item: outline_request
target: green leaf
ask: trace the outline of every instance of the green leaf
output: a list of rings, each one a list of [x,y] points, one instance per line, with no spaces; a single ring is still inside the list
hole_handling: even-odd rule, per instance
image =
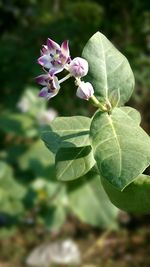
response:
[[[23,170],[32,170],[33,173],[38,177],[49,177],[52,179],[54,175],[55,178],[55,170],[54,166],[55,160],[54,155],[50,152],[46,148],[41,140],[38,140],[31,145],[30,146],[27,151],[26,151],[20,156],[18,160],[20,168]]]
[[[120,97],[120,90],[118,89],[116,89],[112,91],[109,96],[109,100],[111,104],[112,108],[117,107],[119,105]]]
[[[56,155],[55,163],[56,169],[56,175],[57,179],[63,181],[67,181],[76,179],[85,174],[94,166],[95,162],[91,146],[83,146],[85,147],[61,148],[59,149]]]
[[[94,226],[98,226],[102,228],[116,228],[117,226],[117,221],[118,209],[115,208],[110,202],[101,184],[99,175],[97,175],[92,172],[91,172],[86,175],[87,176],[82,177],[79,181],[75,181],[68,183],[67,182],[68,189],[68,193],[70,210],[82,221],[89,224]]]
[[[0,118],[0,128],[3,132],[13,134],[17,136],[29,137],[30,138],[35,136],[39,133],[38,132],[35,126],[34,120],[30,116],[23,114],[2,114]]]
[[[47,126],[43,129],[41,134],[42,138],[42,139],[51,152],[56,153],[60,147],[80,147],[89,145],[89,131],[91,120],[91,119],[86,117],[80,116],[74,116],[72,117],[59,117],[50,123],[50,126]]]
[[[92,120],[90,133],[91,137],[94,156],[97,163],[98,168],[101,175],[107,179],[112,184],[121,190],[129,184],[149,166],[150,158],[150,141],[149,137],[143,129],[135,123],[135,121],[125,112],[118,108],[115,108],[110,116],[106,113],[97,112]]]
[[[47,127],[42,131],[42,138],[44,142],[45,142],[47,146],[52,152],[56,153],[56,157],[55,161],[56,165],[56,175],[58,180],[66,181],[71,180],[78,178],[86,173],[94,166],[95,162],[90,144],[89,135],[89,131],[91,119],[86,117],[80,116],[76,116],[72,117],[61,117],[57,118]]]
[[[15,216],[24,211],[24,209],[22,201],[26,193],[26,191],[24,187],[19,183],[17,182],[13,176],[13,173],[11,168],[5,162],[1,161],[0,162],[0,212],[8,213],[10,215],[15,215]]]
[[[134,85],[134,77],[130,66],[125,56],[121,54],[105,36],[102,33],[98,32],[92,36],[84,48],[82,55],[89,63],[89,72],[87,78],[87,80],[93,84],[95,92],[95,96],[100,100],[108,101],[110,97],[112,91],[116,90],[120,90],[120,100],[118,105],[122,105],[128,101],[133,91]]]
[[[120,107],[120,109],[124,112],[130,117],[131,117],[136,124],[140,125],[141,121],[141,116],[139,112],[135,109],[127,106],[123,106],[125,107]]]
[[[40,222],[42,222],[47,229],[51,231],[58,231],[63,224],[65,223],[66,217],[66,212],[64,208],[64,207],[59,206],[55,206],[51,205],[51,207],[46,208],[41,212],[40,217]]]
[[[128,212],[136,213],[139,214],[139,213],[148,214],[150,213],[150,176],[145,175],[141,174],[136,178],[134,182],[133,182],[129,185],[121,192],[109,183],[106,179],[102,178],[102,183],[106,192],[108,195],[112,203],[119,208]]]

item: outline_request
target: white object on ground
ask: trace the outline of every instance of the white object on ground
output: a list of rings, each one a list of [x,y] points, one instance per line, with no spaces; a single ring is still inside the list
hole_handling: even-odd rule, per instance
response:
[[[79,249],[75,242],[69,239],[61,241],[58,241],[47,244],[43,244],[39,246],[34,249],[33,250],[27,258],[26,262],[28,266],[43,267],[50,267],[52,263],[53,264],[65,264],[67,265],[72,264],[77,265],[81,264],[81,257]]]

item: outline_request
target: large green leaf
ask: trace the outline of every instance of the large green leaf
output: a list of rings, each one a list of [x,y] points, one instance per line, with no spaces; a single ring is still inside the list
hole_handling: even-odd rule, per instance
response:
[[[60,147],[80,147],[89,145],[89,131],[91,120],[90,118],[81,116],[76,116],[72,117],[59,117],[50,123],[50,126],[46,126],[42,131],[41,133],[42,139],[45,143],[51,152],[56,153]]]
[[[57,118],[48,126],[42,131],[42,139],[46,144],[48,148],[56,154],[56,160],[55,158],[56,168],[56,175],[58,180],[66,181],[73,180],[82,176],[90,170],[94,166],[95,162],[90,144],[89,135],[89,131],[91,119],[86,117],[80,116],[76,116],[72,117],[61,117]]]
[[[105,177],[108,181],[121,190],[135,179],[139,175],[144,171],[149,164],[150,160],[150,141],[149,137],[140,126],[137,125],[131,117],[119,108],[115,108],[110,116],[106,113],[102,113],[99,111],[96,113],[91,124],[91,128],[90,132],[94,154],[100,174]]]
[[[86,175],[87,176],[82,177],[79,181],[75,181],[68,183],[67,184],[68,188],[69,206],[71,211],[82,221],[86,223],[90,224],[94,226],[98,226],[102,228],[115,228],[117,225],[117,221],[116,221],[118,213],[118,209],[115,208],[110,202],[101,184],[99,175],[97,175],[92,172],[91,172]]]
[[[85,174],[94,166],[95,162],[91,146],[85,146],[83,147],[64,148],[60,148],[57,153],[56,156],[55,164],[56,168],[56,176],[58,180],[67,181],[76,179]]]
[[[86,45],[83,51],[82,56],[88,61],[89,65],[89,72],[87,77],[88,81],[89,81],[93,84],[95,92],[95,96],[100,100],[106,100],[111,99],[112,92],[118,90],[120,91],[120,99],[118,105],[122,105],[128,101],[132,93],[134,86],[134,77],[130,66],[125,56],[121,54],[105,36],[102,33],[98,32],[92,36]]]
[[[104,188],[108,195],[112,203],[119,208],[128,212],[148,214],[150,213],[150,176],[145,175],[141,174],[136,179],[136,180],[129,185],[121,192],[109,183],[106,179],[102,178],[102,183],[104,187]]]
[[[135,109],[127,106],[123,106],[125,107],[120,107],[120,109],[124,112],[130,117],[132,118],[135,123],[139,125],[141,122],[141,116],[139,112]]]

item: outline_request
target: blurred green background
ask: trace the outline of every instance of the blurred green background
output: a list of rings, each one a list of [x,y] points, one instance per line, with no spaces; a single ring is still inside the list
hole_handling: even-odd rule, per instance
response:
[[[91,173],[79,180],[65,184],[56,182],[53,155],[49,153],[40,139],[40,128],[58,115],[63,116],[80,115],[91,116],[94,111],[90,104],[77,98],[74,85],[72,80],[66,82],[58,96],[47,102],[38,98],[39,87],[34,83],[34,77],[41,73],[41,69],[37,62],[41,45],[45,43],[48,37],[59,43],[68,38],[70,44],[71,57],[80,56],[85,43],[96,31],[100,31],[106,35],[128,59],[135,75],[136,83],[135,91],[128,105],[137,108],[142,114],[142,126],[150,135],[150,0],[126,0],[125,2],[117,0],[112,1],[106,0],[79,0],[28,0],[24,1],[16,0],[0,0],[0,58],[1,66],[0,83],[1,89],[0,114],[0,263],[9,263],[13,266],[24,266],[24,259],[32,247],[45,241],[70,236],[77,242],[83,243],[83,252],[87,251],[86,245],[94,246],[97,237],[102,235],[108,231],[113,231],[113,238],[124,240],[121,252],[116,252],[117,248],[113,249],[106,255],[98,250],[97,265],[92,266],[129,266],[128,253],[133,266],[150,266],[149,254],[150,250],[149,243],[150,239],[149,226],[146,222],[150,217],[129,215],[117,210],[109,201],[102,188],[96,175]],[[133,241],[129,237],[131,232],[133,236]],[[94,258],[90,258],[90,262],[94,263]],[[123,256],[125,261],[127,265],[123,265]],[[135,242],[134,238],[142,241]],[[140,260],[136,255],[141,255]],[[134,247],[138,248],[135,253]],[[146,173],[150,174],[147,168]],[[12,245],[15,239],[15,246]]]

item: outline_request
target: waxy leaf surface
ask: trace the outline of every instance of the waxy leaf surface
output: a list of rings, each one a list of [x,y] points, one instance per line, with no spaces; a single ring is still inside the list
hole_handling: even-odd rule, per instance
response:
[[[48,127],[43,130],[42,135],[43,140],[51,151],[56,154],[55,160],[56,172],[56,176],[58,180],[66,181],[73,180],[82,176],[90,170],[94,166],[95,162],[90,144],[89,135],[89,131],[91,119],[86,117],[80,116],[75,116],[73,117],[60,117],[55,119]]]
[[[83,147],[64,148],[60,148],[57,153],[56,156],[55,160],[56,172],[56,176],[58,180],[67,181],[76,179],[84,175],[85,174],[94,166],[95,162],[93,155],[91,146],[85,146]]]
[[[112,203],[119,208],[128,212],[136,213],[139,214],[139,213],[148,214],[150,213],[150,176],[145,175],[141,174],[130,184],[121,192],[118,190],[113,186],[104,178],[101,179],[105,190],[109,197]]]
[[[126,113],[129,117],[133,119],[133,122],[135,122],[135,124],[140,125],[141,121],[141,116],[139,112],[135,109],[131,107],[125,106],[124,107],[120,107],[120,110]]]
[[[46,126],[42,131],[42,139],[45,143],[46,145],[53,153],[57,153],[58,149],[61,147],[80,147],[89,145],[89,131],[91,120],[90,118],[82,116],[74,116],[72,117],[60,117],[56,118],[53,122],[50,123],[50,126]]]
[[[100,174],[108,180],[112,184],[116,187],[122,190],[147,168],[149,166],[150,158],[150,141],[149,137],[143,129],[139,126],[135,122],[127,113],[118,108],[115,108],[110,116],[106,113],[97,112],[92,120],[90,132],[92,146],[94,155]]]
[[[125,56],[119,52],[109,40],[108,40],[102,33],[98,32],[92,36],[84,48],[82,55],[89,63],[89,70],[87,80],[92,83],[95,92],[95,96],[100,100],[105,100],[103,101],[111,100],[112,92],[116,90],[120,90],[120,98],[118,104],[118,106],[122,105],[128,101],[131,95],[134,88],[134,77],[130,66]]]
[[[118,209],[114,206],[112,205],[107,196],[101,184],[100,178],[99,175],[92,173],[94,172],[89,172],[89,173],[80,179],[80,180],[67,183],[68,188],[69,200],[69,204],[72,212],[82,221],[86,223],[90,224],[94,226],[100,226],[100,227],[105,229],[109,227],[110,228],[115,228],[117,227],[117,223],[116,219],[118,215]]]

